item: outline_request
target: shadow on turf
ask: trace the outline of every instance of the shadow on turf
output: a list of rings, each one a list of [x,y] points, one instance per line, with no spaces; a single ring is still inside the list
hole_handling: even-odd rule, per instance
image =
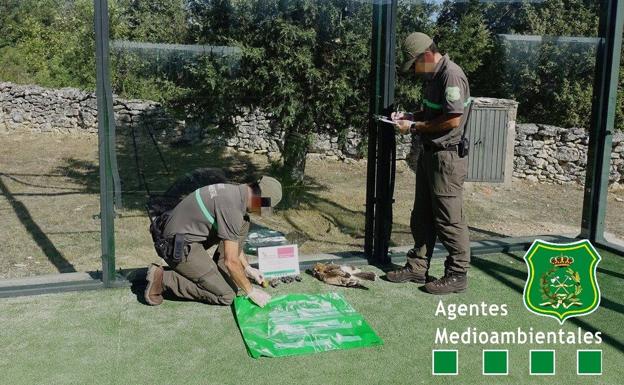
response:
[[[612,276],[613,277],[621,279],[624,279],[624,274],[616,272],[606,269],[598,267],[597,270],[600,274],[601,273]]]
[[[147,268],[142,269],[138,269],[133,272],[132,275],[127,278],[131,283],[131,289],[132,293],[136,296],[138,302],[145,305],[150,305],[145,301],[144,292],[147,285],[146,277],[147,273]]]
[[[0,178],[0,192],[7,200],[14,212],[16,216],[22,224],[31,235],[33,239],[44,254],[60,273],[76,272],[75,268],[63,255],[33,218],[28,209],[21,201],[15,198],[10,190]],[[5,174],[0,174],[1,177]]]

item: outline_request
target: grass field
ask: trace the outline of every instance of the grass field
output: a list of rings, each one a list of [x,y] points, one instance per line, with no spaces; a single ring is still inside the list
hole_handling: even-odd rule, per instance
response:
[[[230,308],[208,306],[190,302],[167,301],[157,308],[141,304],[141,281],[132,288],[14,298],[0,300],[0,370],[2,384],[265,384],[569,384],[621,384],[624,377],[624,301],[624,259],[604,252],[597,273],[602,295],[601,307],[591,315],[566,321],[562,328],[566,331],[586,330],[603,332],[602,345],[514,346],[434,345],[435,327],[446,327],[450,330],[462,331],[469,327],[476,327],[480,330],[514,330],[519,327],[545,331],[558,331],[559,325],[555,319],[535,316],[525,309],[521,299],[527,270],[521,254],[497,254],[473,258],[469,291],[463,294],[435,298],[422,292],[413,284],[394,284],[381,280],[371,283],[369,291],[329,287],[306,275],[303,282],[268,289],[274,294],[290,292],[320,293],[331,291],[340,292],[366,319],[384,341],[383,347],[330,352],[300,357],[254,360],[248,356]],[[440,298],[446,303],[508,303],[509,315],[505,317],[461,317],[452,321],[433,314]],[[510,349],[510,374],[505,377],[485,377],[481,375],[481,351],[485,348]],[[431,350],[435,348],[450,348],[459,350],[459,376],[434,378],[431,373]],[[556,377],[527,376],[529,348],[556,349]],[[598,348],[603,350],[603,376],[576,376],[576,349]],[[442,271],[441,260],[435,260],[434,273]]]

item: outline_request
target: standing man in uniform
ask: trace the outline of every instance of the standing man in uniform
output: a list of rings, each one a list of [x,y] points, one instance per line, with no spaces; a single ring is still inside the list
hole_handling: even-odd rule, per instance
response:
[[[178,297],[211,304],[230,305],[236,295],[237,288],[241,288],[253,302],[262,308],[270,299],[270,295],[251,284],[250,279],[259,284],[263,284],[264,278],[260,271],[248,265],[243,249],[250,223],[248,213],[269,215],[282,198],[282,188],[280,182],[271,177],[264,176],[257,182],[239,185],[219,183],[199,188],[187,196],[171,210],[158,217],[150,228],[157,252],[173,270],[165,270],[157,264],[149,265],[147,277],[148,284],[145,291],[145,301],[151,305],[160,305],[163,301],[163,292],[168,291]],[[212,259],[208,254],[207,249],[218,244],[218,249]]]
[[[422,110],[416,113],[395,112],[392,117],[395,122],[397,131],[403,134],[410,132],[420,135],[423,147],[417,166],[415,199],[412,213],[411,228],[415,244],[407,254],[406,266],[386,274],[389,281],[396,282],[411,281],[424,284],[424,290],[433,294],[445,294],[465,291],[467,287],[467,272],[470,260],[469,232],[463,211],[463,185],[467,172],[467,154],[468,146],[463,134],[466,118],[462,119],[468,113],[470,105],[470,93],[468,81],[462,69],[446,55],[441,55],[432,39],[423,33],[415,32],[406,37],[404,47],[409,58],[403,67],[402,72],[412,71],[424,80]],[[437,236],[450,254],[446,257],[444,277],[436,280],[429,276],[429,266]]]

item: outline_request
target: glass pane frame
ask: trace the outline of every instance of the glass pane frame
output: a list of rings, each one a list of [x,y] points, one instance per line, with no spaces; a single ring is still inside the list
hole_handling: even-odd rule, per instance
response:
[[[582,232],[578,237],[587,238],[597,246],[624,256],[624,247],[608,242],[604,237],[610,150],[613,132],[615,115],[615,107],[624,17],[624,4],[615,0],[604,1],[601,11],[599,36],[601,44],[598,54],[592,113],[586,182],[583,206]],[[100,199],[102,274],[92,274],[92,280],[54,280],[42,283],[17,280],[0,288],[0,297],[111,287],[128,285],[127,278],[115,271],[115,248],[114,229],[115,207],[122,207],[116,174],[114,142],[114,125],[111,82],[108,66],[109,47],[108,40],[108,0],[94,0],[95,9],[96,55],[98,118],[100,126],[99,142],[100,154]],[[390,62],[394,62],[394,50],[387,50],[385,55],[381,49],[396,39],[396,11],[392,12],[392,7],[396,7],[397,0],[387,1],[373,1],[380,11],[372,21],[377,27],[377,36],[373,35],[373,41],[383,39],[384,44],[372,45],[372,57],[384,58],[375,68],[383,67]],[[394,91],[394,74],[378,72],[378,78],[385,86],[373,85],[369,116],[379,113],[381,107],[390,108]],[[472,248],[473,255],[480,255],[500,251],[518,250],[528,247],[533,240],[528,238],[507,238],[482,241]],[[388,262],[374,256],[371,236],[375,236],[374,225],[368,223],[376,219],[367,198],[367,227],[372,226],[373,230],[367,231],[366,254],[358,255],[348,259],[349,263]],[[386,188],[376,186],[389,181],[377,179],[367,181],[367,189]],[[369,156],[377,156],[377,148],[369,148]],[[377,131],[371,123],[369,135],[376,135]],[[385,96],[388,100],[381,106],[376,102]],[[392,199],[392,194],[386,195],[386,199]],[[382,7],[388,7],[384,13]],[[383,244],[378,250],[384,250]]]
[[[594,89],[594,99],[599,101],[593,105],[593,118],[591,124],[585,199],[583,205],[582,237],[586,237],[599,246],[615,250],[624,255],[624,251],[604,240],[604,213],[606,209],[606,185],[608,181],[608,163],[600,162],[600,158],[610,157],[610,152],[605,153],[604,148],[610,148],[610,134],[613,128],[615,98],[611,97],[617,90],[617,73],[622,41],[622,27],[623,17],[621,8],[616,0],[609,0],[601,10],[599,36],[602,42],[598,55],[596,85]],[[379,58],[371,63],[371,70],[375,74],[372,86],[373,91],[369,111],[370,117],[392,107],[394,99],[394,50],[387,47],[393,47],[396,40],[396,10],[397,0],[374,2],[376,8],[373,17],[373,35],[372,58]],[[379,179],[379,169],[388,169],[390,160],[386,139],[379,137],[376,125],[371,122],[370,137],[377,137],[377,141],[369,141],[369,178],[367,182],[367,191],[366,236],[365,252],[370,263],[386,263],[387,243],[374,244],[374,238],[389,230],[374,225],[376,221],[387,216],[388,206],[391,213],[390,175],[382,173]],[[110,209],[108,222],[102,218],[102,246],[104,282],[107,287],[114,279],[114,245],[112,260],[108,259],[110,255],[110,238],[114,231],[114,203],[110,185],[112,177],[101,179],[103,185],[101,190],[105,195],[102,201],[102,212]],[[513,238],[504,240],[490,240],[481,242],[477,249],[473,248],[473,253],[486,253],[503,250],[508,251],[527,247],[531,241],[523,238]],[[110,76],[98,73],[98,77],[103,79],[102,83],[98,82],[98,95],[112,99]],[[384,209],[375,213],[373,191],[384,200],[383,205]],[[373,156],[377,159],[380,155],[378,151],[382,152],[382,164],[375,166],[370,160]],[[95,0],[97,6],[107,9],[107,0]],[[100,162],[101,174],[106,176],[105,162]],[[108,51],[108,44],[98,41],[105,51]],[[99,37],[100,40],[108,40],[108,34]],[[108,52],[102,51],[101,56],[108,58]],[[107,70],[98,64],[98,72]]]
[[[594,84],[592,114],[590,132],[583,212],[580,237],[590,240],[593,244],[624,257],[624,247],[620,246],[608,241],[605,237],[605,216],[607,208],[607,199],[612,141],[614,130],[615,113],[619,68],[621,55],[624,18],[624,3],[613,0],[604,1],[601,10],[599,32],[601,43],[597,56],[596,75]]]
[[[599,37],[602,43],[597,56],[597,73],[594,90],[594,102],[590,132],[587,179],[585,185],[586,192],[583,205],[582,236],[600,246],[613,247],[604,238],[604,216],[606,200],[606,188],[609,164],[599,160],[611,155],[603,150],[610,147],[614,116],[614,95],[617,90],[617,73],[622,40],[622,4],[614,0],[608,0],[601,9]],[[378,139],[369,141],[369,170],[367,184],[366,242],[365,252],[368,262],[380,264],[389,262],[387,255],[387,241],[374,244],[374,239],[383,239],[385,233],[391,231],[375,224],[387,217],[389,211],[391,216],[392,183],[388,184],[388,178],[393,178],[394,165],[386,172],[391,162],[394,143],[386,143],[389,139],[379,135],[379,131],[371,119],[369,137]],[[395,55],[393,47],[396,40],[396,9],[398,0],[373,2],[375,7],[372,24],[371,70],[374,74],[369,112],[370,117],[384,110],[391,110],[394,99],[394,71]],[[482,242],[481,251],[509,250],[528,246],[530,240],[523,238],[511,238],[504,241],[496,240]],[[104,278],[113,279],[110,271],[114,266],[114,255],[112,263],[103,258]],[[110,77],[103,77],[109,84],[103,84],[105,90],[110,91]],[[113,208],[113,202],[110,196],[104,207]],[[104,256],[105,234],[103,223],[102,240]],[[96,3],[107,3],[107,0],[96,0]],[[382,210],[375,210],[375,206],[381,206]],[[374,158],[377,164],[370,161]],[[114,212],[109,217],[114,218]]]

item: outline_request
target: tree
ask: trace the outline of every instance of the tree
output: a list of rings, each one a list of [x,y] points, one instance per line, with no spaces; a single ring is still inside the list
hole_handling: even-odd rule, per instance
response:
[[[591,100],[595,66],[597,40],[590,37],[597,36],[599,2],[595,1],[569,0],[554,0],[538,4],[524,4],[522,10],[524,29],[519,32],[530,36],[522,40],[508,40],[502,42],[502,56],[498,59],[499,66],[508,69],[501,80],[501,93],[519,101],[519,115],[523,120],[567,126],[588,127],[592,100]]]
[[[112,50],[113,91],[123,97],[151,99],[163,102],[184,116],[216,116],[224,119],[243,106],[256,106],[273,113],[276,126],[285,130],[287,139],[284,151],[285,169],[291,168],[294,184],[300,183],[305,167],[304,155],[313,132],[330,132],[342,139],[348,127],[360,128],[365,135],[369,92],[371,20],[371,6],[365,2],[348,0],[109,0],[110,36],[112,40],[130,40],[142,42],[215,45],[243,48],[240,63],[218,55],[203,56],[154,51]],[[466,71],[474,95],[510,98],[519,101],[519,119],[565,126],[588,126],[591,107],[600,1],[594,0],[550,0],[546,2],[452,2],[399,0],[397,27],[397,64],[405,60],[400,44],[409,32],[422,31],[434,37],[439,47]],[[93,0],[7,0],[0,3],[0,80],[60,87],[95,88]],[[421,85],[398,74],[395,95],[396,104],[411,110],[420,99]],[[624,130],[624,78],[620,75],[616,121],[617,127]]]
[[[464,71],[469,78],[479,70],[487,57],[491,54],[492,44],[491,33],[486,25],[484,16],[485,10],[491,6],[475,0],[465,3],[457,3],[445,2],[440,12],[437,22],[434,39],[438,44]]]
[[[286,189],[286,197],[296,204],[296,191],[303,185],[306,157],[313,134],[328,131],[338,136],[354,124],[362,128],[366,120],[369,68],[370,34],[369,25],[361,25],[362,15],[370,15],[370,7],[346,1],[320,2],[311,0],[289,1],[272,1],[260,0],[236,9],[238,20],[252,20],[259,15],[265,15],[264,19],[255,21],[255,25],[241,23],[243,39],[236,41],[244,50],[236,77],[233,81],[233,89],[238,92],[237,103],[256,106],[272,114],[274,120],[284,132],[285,136],[282,152],[283,162],[282,172]],[[245,31],[245,26],[252,29]]]
[[[93,17],[93,6],[90,0],[81,0],[61,2],[50,0],[37,1],[25,0],[17,2],[11,1],[3,4],[0,27],[0,79],[25,83],[34,83],[51,87],[73,87],[93,89],[95,85],[95,71]]]
[[[439,5],[434,3],[418,2],[407,0],[401,0],[398,2],[397,17],[397,33],[396,37],[397,43],[396,60],[399,66],[407,60],[402,45],[403,41],[410,33],[419,31],[420,32],[426,33],[430,36],[435,36],[435,20],[434,16],[439,10]],[[396,87],[395,92],[395,105],[401,109],[408,111],[416,111],[421,98],[421,82],[409,80],[415,75],[410,73],[406,74],[397,73]]]
[[[123,7],[123,23],[126,27],[123,38],[130,40],[142,42],[167,43],[183,43],[187,42],[188,31],[187,14],[184,0],[126,0],[120,2],[120,6]]]
[[[246,100],[270,112],[285,132],[285,140],[283,149],[284,173],[287,188],[296,187],[302,184],[305,168],[305,158],[314,128],[319,123],[316,119],[318,115],[316,98],[322,78],[321,70],[315,65],[316,44],[317,34],[311,26],[311,20],[304,19],[313,15],[303,13],[295,19],[287,20],[280,18],[266,20],[258,27],[257,32],[245,48],[241,65],[241,73],[235,84],[248,95],[253,95],[255,100]],[[290,10],[286,9],[282,11],[286,17]],[[301,6],[306,5],[303,1]]]

